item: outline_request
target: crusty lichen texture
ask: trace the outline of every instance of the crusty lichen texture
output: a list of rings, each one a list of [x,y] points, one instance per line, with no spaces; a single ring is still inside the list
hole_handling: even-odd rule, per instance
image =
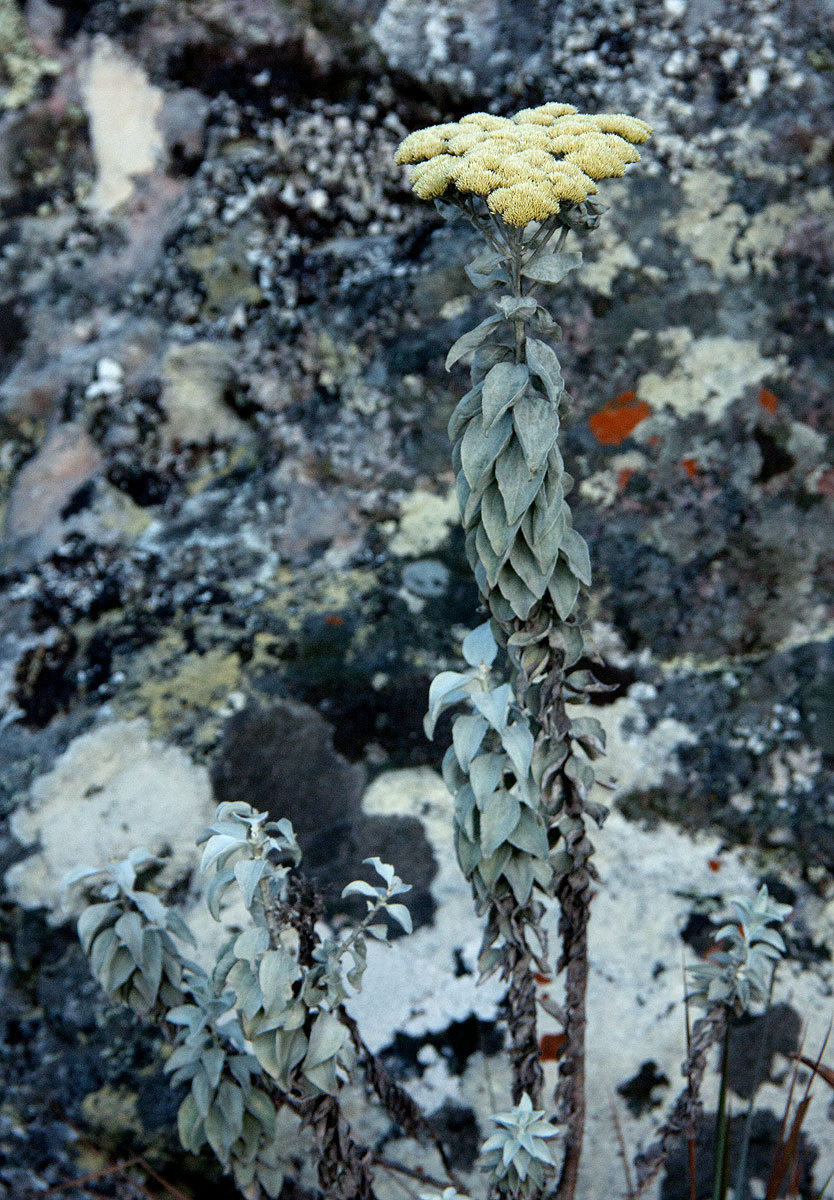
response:
[[[483,197],[491,211],[516,228],[557,214],[564,203],[580,204],[597,191],[596,181],[613,176],[623,176],[626,166],[641,159],[635,145],[646,141],[653,131],[645,122],[623,114],[582,115],[570,104],[550,103],[522,110],[508,118],[486,113],[472,113],[455,122],[437,125],[413,132],[400,145],[395,156],[398,164],[414,164],[411,187],[421,199],[438,199],[453,193]]]

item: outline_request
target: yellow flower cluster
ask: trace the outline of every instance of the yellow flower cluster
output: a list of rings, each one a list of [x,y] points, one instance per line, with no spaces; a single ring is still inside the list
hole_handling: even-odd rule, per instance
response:
[[[624,174],[625,166],[641,159],[633,144],[645,142],[653,131],[643,121],[621,114],[586,115],[569,104],[550,103],[522,110],[509,119],[486,113],[469,114],[457,122],[432,126],[412,133],[400,144],[395,157],[398,164],[416,164],[412,176],[413,191],[424,200],[439,197],[453,186],[458,192],[484,196],[490,209],[513,226],[523,226],[532,220],[541,221],[559,211],[561,201],[579,203],[598,191],[594,181]]]

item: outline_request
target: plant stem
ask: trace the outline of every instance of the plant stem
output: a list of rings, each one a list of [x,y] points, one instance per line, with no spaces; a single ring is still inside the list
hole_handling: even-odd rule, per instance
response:
[[[727,1174],[728,1132],[726,1112],[727,1108],[727,1097],[730,1023],[729,1019],[725,1024],[722,1052],[720,1089],[715,1128],[715,1148],[713,1186],[713,1200],[722,1200],[722,1195],[726,1194],[724,1188],[724,1179]]]

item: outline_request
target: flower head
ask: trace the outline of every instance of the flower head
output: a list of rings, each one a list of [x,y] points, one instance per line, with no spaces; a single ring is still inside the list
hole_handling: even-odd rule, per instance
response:
[[[647,140],[652,131],[646,123],[624,114],[581,114],[569,104],[549,103],[537,107],[524,109],[509,118],[487,113],[471,113],[456,122],[432,126],[409,135],[399,146],[395,158],[399,164],[415,164],[411,184],[419,197],[432,200],[450,192],[485,197],[490,210],[512,226],[522,226],[558,213],[562,204],[578,204],[597,191],[595,180],[624,175],[625,167],[641,158],[634,146]]]

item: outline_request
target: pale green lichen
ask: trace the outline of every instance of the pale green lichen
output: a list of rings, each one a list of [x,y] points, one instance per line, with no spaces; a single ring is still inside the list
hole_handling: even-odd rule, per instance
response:
[[[0,0],[0,109],[14,109],[22,106],[33,97],[42,77],[59,73],[60,66],[57,62],[46,59],[40,55],[31,40],[22,14],[14,0]]]

